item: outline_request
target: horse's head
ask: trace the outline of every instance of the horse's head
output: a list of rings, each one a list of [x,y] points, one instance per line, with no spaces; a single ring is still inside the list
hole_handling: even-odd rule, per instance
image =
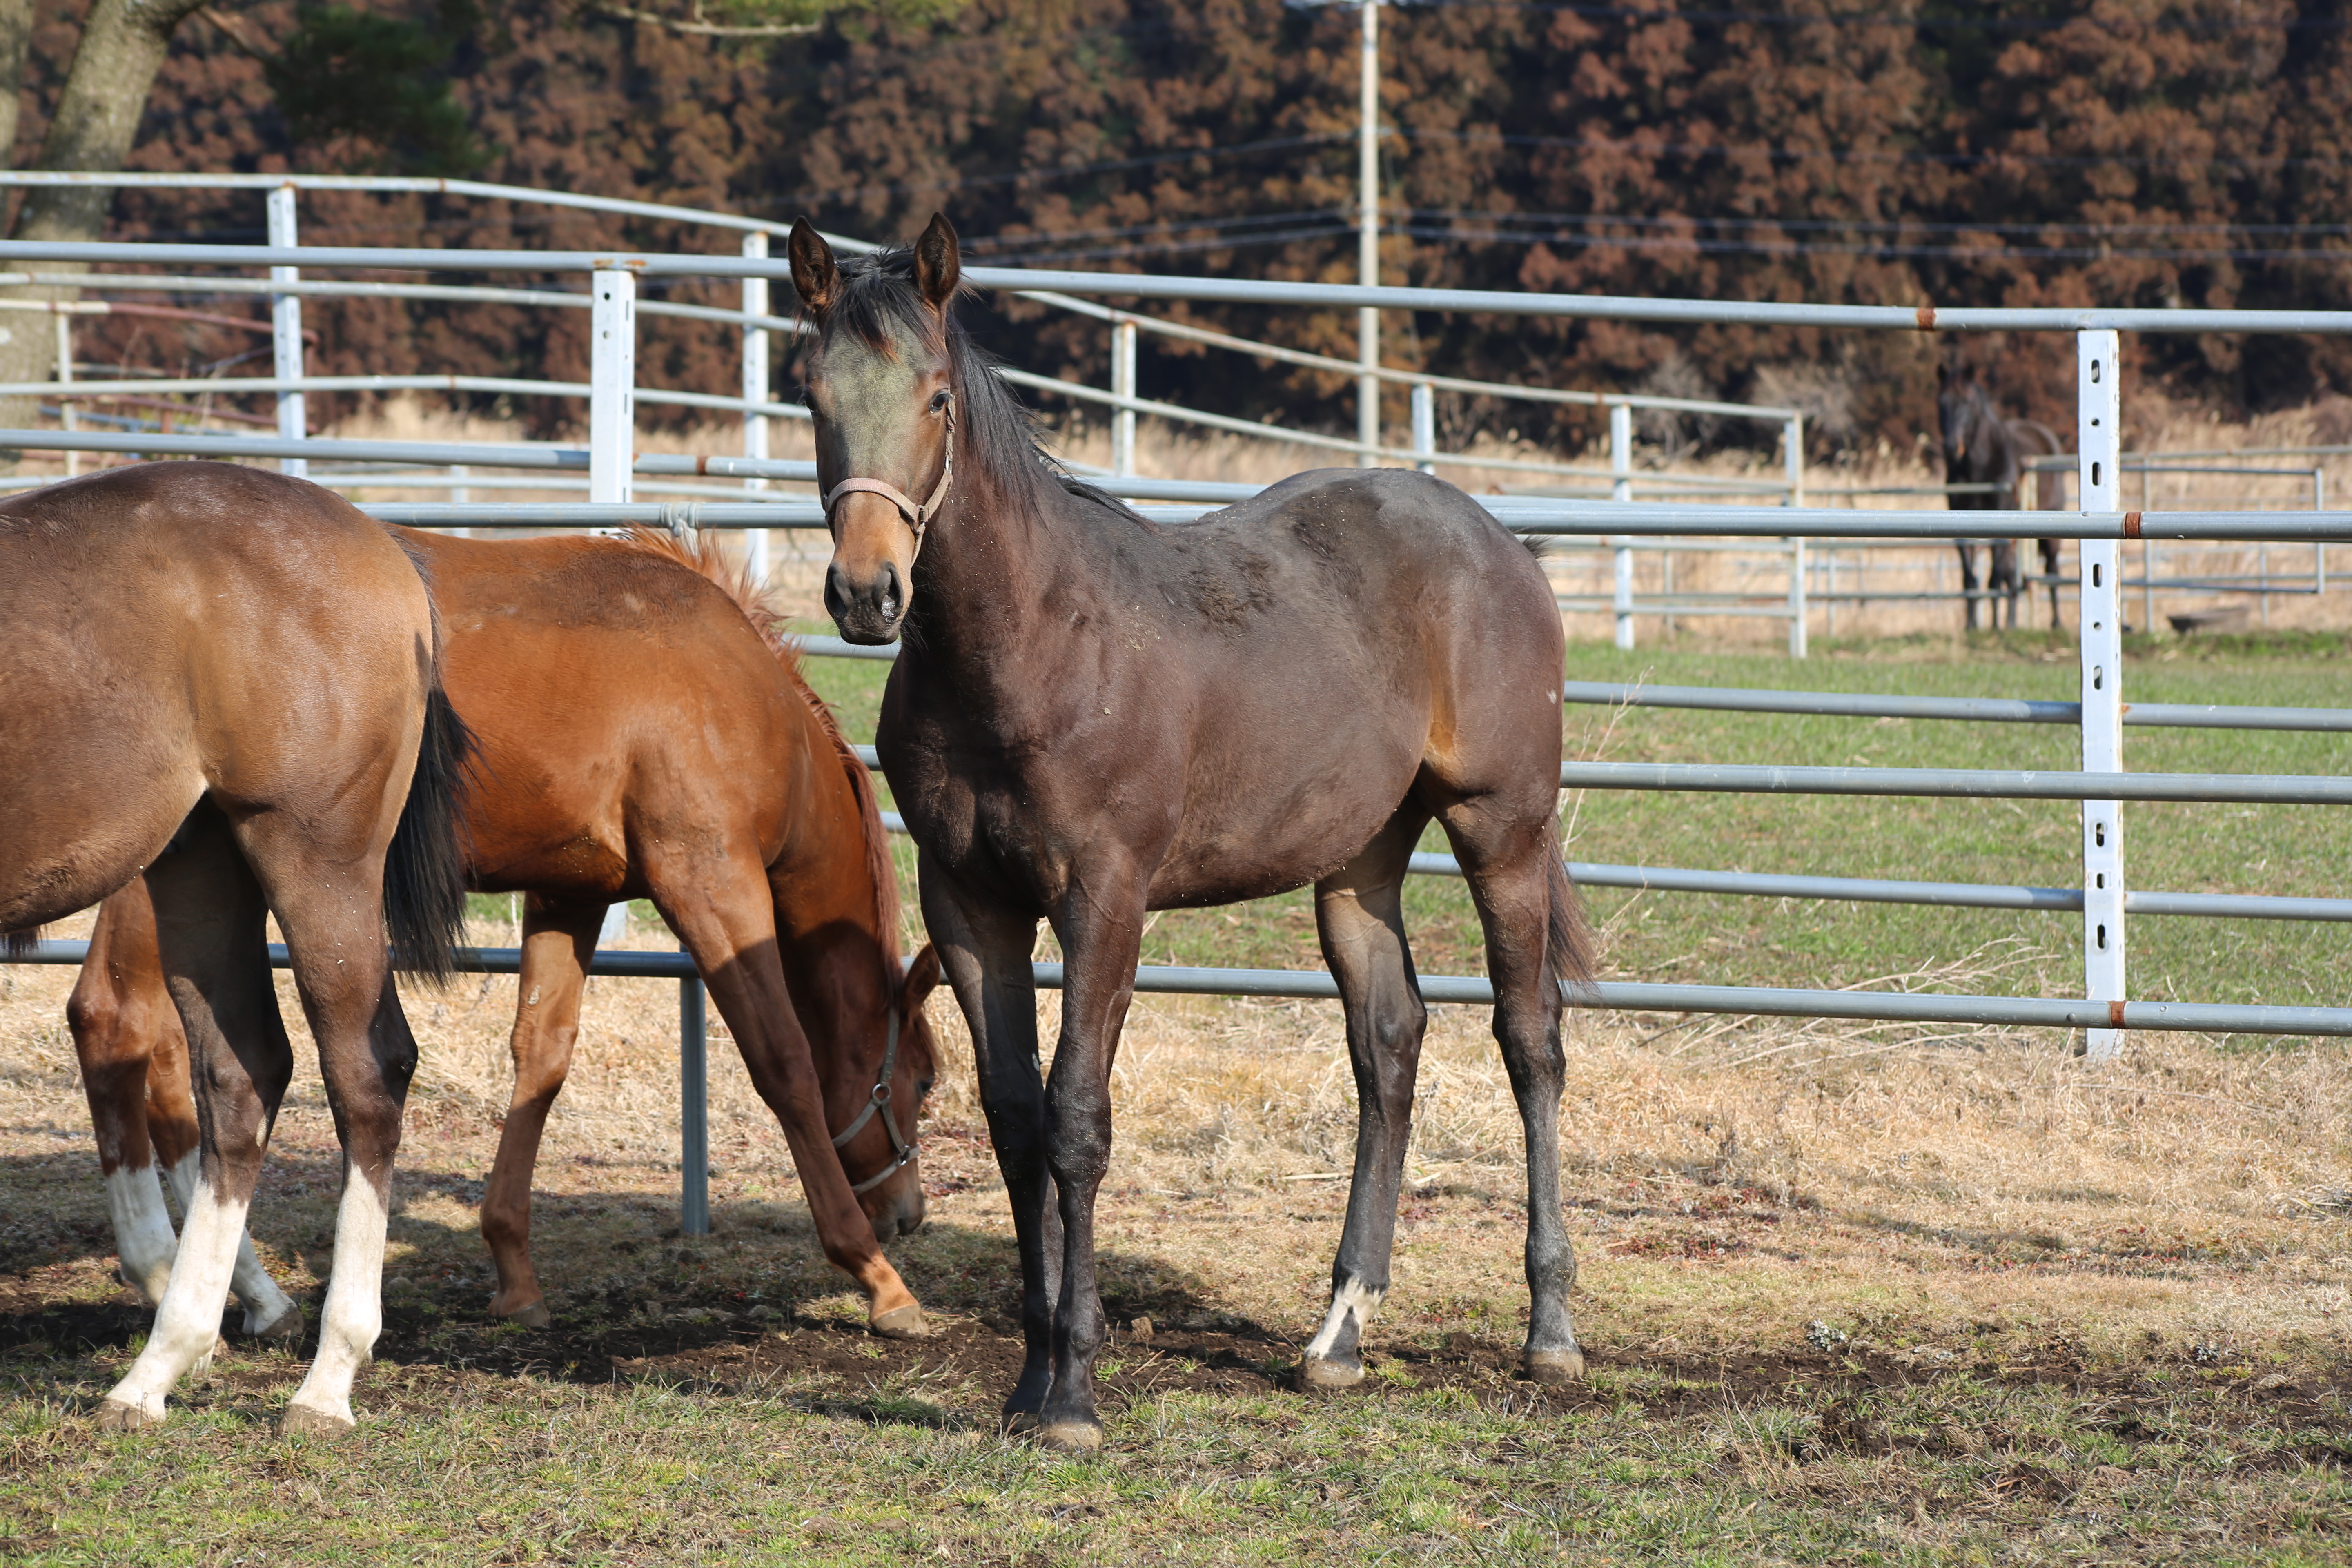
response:
[[[907,273],[893,258],[845,279],[826,241],[805,218],[796,223],[789,242],[792,274],[804,311],[817,330],[804,360],[807,401],[814,416],[819,480],[835,549],[825,580],[824,603],[846,640],[878,645],[894,639],[912,601],[912,570],[927,528],[952,485],[956,409],[948,312],[960,283],[957,236],[943,216],[935,215],[914,247]]]
[[[1957,357],[1938,364],[1938,419],[1948,476],[1958,474],[1979,438],[1979,416],[1986,405],[1984,390],[1974,367]]]
[[[857,1194],[860,1205],[882,1243],[919,1229],[925,1216],[926,1204],[917,1148],[918,1123],[936,1075],[936,1043],[926,1016],[925,1004],[941,976],[935,949],[926,944],[892,994],[889,1016],[876,1019],[860,1044],[870,1095],[837,1137],[844,1171]]]

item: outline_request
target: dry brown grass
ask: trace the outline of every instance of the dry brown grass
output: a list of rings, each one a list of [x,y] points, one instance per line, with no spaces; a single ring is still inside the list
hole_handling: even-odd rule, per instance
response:
[[[2219,1356],[2339,1366],[2352,1347],[2347,1225],[2352,1199],[2352,1060],[2335,1045],[2223,1052],[2195,1037],[2137,1037],[2114,1068],[2086,1068],[2060,1037],[2032,1033],[1584,1015],[1571,1019],[1563,1143],[1587,1337],[1617,1360],[1785,1348],[1814,1319],[1908,1355],[1990,1354],[2028,1362],[2057,1342],[2080,1361],[2113,1365]],[[1118,1141],[1102,1208],[1110,1282],[1181,1279],[1193,1299],[1288,1334],[1310,1331],[1337,1229],[1354,1137],[1351,1082],[1336,1005],[1145,997],[1136,1003],[1114,1075]],[[1469,1325],[1507,1338],[1525,1309],[1517,1256],[1524,1223],[1517,1118],[1480,1008],[1437,1008],[1424,1054],[1395,1285],[1375,1341]],[[624,1230],[656,1234],[676,1194],[676,992],[667,982],[592,981],[577,1068],[549,1130],[541,1190],[630,1196],[645,1211]],[[411,1000],[424,1049],[404,1164],[415,1174],[395,1234],[394,1268],[480,1269],[468,1183],[486,1173],[507,1091],[512,979],[470,977]],[[101,1215],[84,1109],[60,1017],[70,971],[0,970],[0,1160],[79,1173],[45,1179],[43,1204],[62,1215]],[[926,1131],[936,1241],[902,1243],[916,1287],[949,1310],[1003,1310],[1013,1281],[954,1276],[955,1237],[1001,1236],[1007,1226],[955,1008],[942,994],[932,1005],[946,1052]],[[713,1196],[720,1230],[850,1306],[814,1257],[781,1138],[719,1033],[712,1052]],[[560,1206],[542,1221],[541,1264],[555,1297],[604,1270],[614,1221],[567,1225]],[[324,1156],[332,1142],[307,1046],[298,1043],[299,1076],[278,1138],[284,1159]],[[273,1256],[300,1284],[316,1270],[283,1248]],[[1916,977],[1944,989],[1990,978],[1981,973]],[[1041,1030],[1050,1044],[1059,997],[1041,998]]]

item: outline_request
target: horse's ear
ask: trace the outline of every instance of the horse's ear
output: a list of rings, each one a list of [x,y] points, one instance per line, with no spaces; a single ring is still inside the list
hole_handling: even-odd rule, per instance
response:
[[[1948,387],[1953,378],[1953,367],[1948,360],[1938,360],[1937,366],[1937,384],[1940,389]]]
[[[936,310],[944,311],[959,288],[961,271],[959,241],[955,231],[944,215],[936,211],[914,247],[914,279],[920,294]]]
[[[901,1011],[910,1016],[920,1011],[929,996],[941,980],[940,962],[934,945],[926,943],[913,960],[903,984],[900,997]]]
[[[789,237],[788,250],[793,284],[803,309],[813,315],[821,314],[831,305],[839,289],[839,275],[832,247],[804,216],[796,220]]]

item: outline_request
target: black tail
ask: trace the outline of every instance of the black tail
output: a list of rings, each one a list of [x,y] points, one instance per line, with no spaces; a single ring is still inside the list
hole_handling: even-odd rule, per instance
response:
[[[456,950],[462,939],[466,896],[464,829],[461,817],[468,770],[478,750],[470,731],[455,710],[436,679],[427,692],[425,726],[411,786],[384,862],[383,909],[397,969],[444,982],[455,972]]]
[[[1549,891],[1547,957],[1550,977],[1563,994],[1572,995],[1589,986],[1594,975],[1595,961],[1591,931],[1559,847],[1555,823],[1552,844],[1547,848]]]

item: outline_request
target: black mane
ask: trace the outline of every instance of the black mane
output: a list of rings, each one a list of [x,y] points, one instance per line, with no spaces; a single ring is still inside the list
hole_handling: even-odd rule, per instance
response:
[[[841,292],[825,312],[824,330],[845,331],[875,351],[892,355],[902,337],[947,352],[956,400],[960,467],[969,464],[1013,504],[1041,505],[1057,492],[1066,492],[1130,521],[1144,521],[1128,506],[1068,470],[1044,448],[1034,413],[999,373],[999,362],[972,342],[952,311],[933,312],[914,285],[912,247],[896,247],[849,258],[840,264]]]

